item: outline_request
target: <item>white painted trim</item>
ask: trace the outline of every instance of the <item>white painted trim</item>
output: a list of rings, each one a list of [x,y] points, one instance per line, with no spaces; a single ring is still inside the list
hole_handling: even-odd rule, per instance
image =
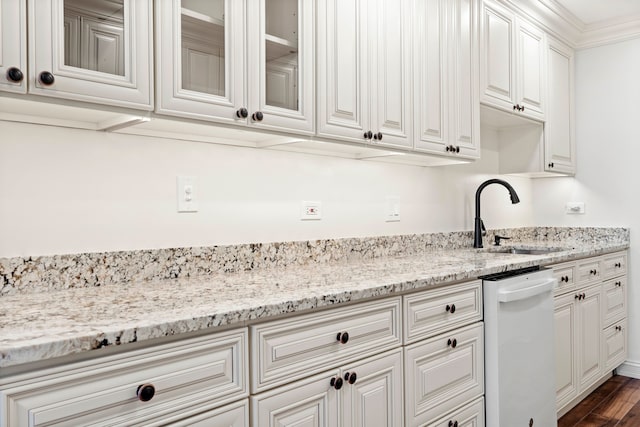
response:
[[[640,362],[634,361],[626,361],[620,366],[616,370],[617,374],[637,379],[640,379]]]

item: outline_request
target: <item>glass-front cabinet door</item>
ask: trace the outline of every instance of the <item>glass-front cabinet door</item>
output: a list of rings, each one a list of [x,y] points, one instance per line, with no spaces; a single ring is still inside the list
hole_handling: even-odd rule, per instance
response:
[[[226,123],[233,123],[279,130],[291,130],[313,133],[313,5],[306,0],[167,0],[156,2],[157,106],[158,113]]]
[[[22,93],[26,93],[26,75],[27,71],[26,48],[27,39],[26,36],[26,0],[0,0],[0,90]]]
[[[248,49],[249,103],[253,121],[257,126],[276,129],[280,128],[293,129],[299,132],[314,133],[314,61],[315,53],[314,3],[307,0],[248,0],[248,22],[249,40]]]
[[[36,94],[135,108],[152,109],[153,66],[152,59],[152,5],[150,0],[29,0],[29,91]]]

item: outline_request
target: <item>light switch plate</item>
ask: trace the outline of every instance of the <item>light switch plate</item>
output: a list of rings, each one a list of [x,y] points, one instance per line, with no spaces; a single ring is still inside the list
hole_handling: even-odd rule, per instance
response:
[[[198,212],[197,193],[197,180],[195,176],[177,176],[177,212]]]
[[[322,220],[322,205],[320,201],[301,201],[301,220]]]
[[[584,214],[585,212],[585,203],[583,202],[567,202],[565,206],[565,210],[566,214]]]

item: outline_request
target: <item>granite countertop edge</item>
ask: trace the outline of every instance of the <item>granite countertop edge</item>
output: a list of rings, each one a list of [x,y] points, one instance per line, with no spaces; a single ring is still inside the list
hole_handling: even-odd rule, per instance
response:
[[[177,279],[80,289],[57,290],[51,292],[0,298],[0,315],[6,319],[0,327],[0,369],[82,353],[98,354],[95,350],[110,346],[131,347],[126,344],[187,333],[214,329],[224,326],[242,326],[282,315],[420,290],[448,283],[456,283],[489,274],[539,265],[549,265],[629,249],[629,242],[601,242],[587,244],[539,255],[523,255],[491,252],[492,248],[425,251],[418,255],[394,257],[332,265],[310,266],[241,273],[219,273],[199,278]],[[558,246],[558,242],[536,243],[531,247]]]

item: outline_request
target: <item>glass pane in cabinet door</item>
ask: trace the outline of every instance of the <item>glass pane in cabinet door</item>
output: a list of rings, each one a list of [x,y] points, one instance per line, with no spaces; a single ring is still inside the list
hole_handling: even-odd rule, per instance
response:
[[[264,0],[266,13],[265,56],[265,66],[266,104],[287,109],[298,110],[298,36],[299,32],[298,25],[298,0]]]
[[[64,59],[65,65],[122,76],[125,74],[124,35],[124,0],[64,0]]]
[[[181,41],[182,88],[188,90],[220,96],[225,96],[225,45],[224,0],[182,0],[181,30]]]

